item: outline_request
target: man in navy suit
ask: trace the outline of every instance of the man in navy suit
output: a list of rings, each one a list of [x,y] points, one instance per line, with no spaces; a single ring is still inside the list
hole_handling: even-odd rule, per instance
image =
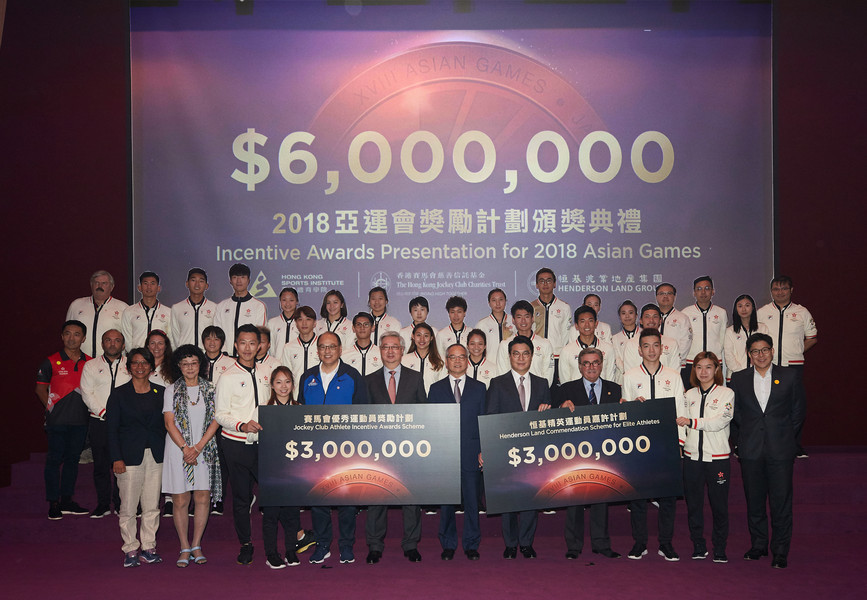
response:
[[[551,406],[550,390],[546,379],[536,376],[529,372],[533,357],[533,341],[525,336],[517,335],[508,343],[510,371],[491,380],[487,393],[486,406],[486,414],[498,414],[523,411],[546,410]],[[528,510],[517,513],[506,513],[502,515],[502,529],[505,546],[503,557],[507,559],[516,559],[518,545],[524,558],[536,558],[536,553],[532,546],[537,522],[537,510]]]
[[[797,450],[796,434],[805,419],[805,395],[800,377],[794,369],[773,365],[773,342],[770,336],[756,332],[748,338],[746,344],[752,367],[733,374],[730,386],[735,394],[734,416],[731,425],[731,437],[740,461],[747,505],[751,547],[744,555],[744,560],[756,560],[768,554],[768,526],[766,504],[770,504],[772,532],[769,548],[773,554],[772,568],[785,568],[792,534],[793,465]]]
[[[456,343],[446,348],[446,366],[449,376],[431,385],[428,398],[429,403],[458,403],[460,408],[461,489],[465,512],[462,543],[467,559],[479,560],[478,549],[481,537],[478,508],[478,494],[481,482],[481,473],[479,465],[480,443],[478,417],[484,414],[486,395],[486,385],[467,376],[468,360],[467,350],[463,345]],[[439,537],[443,550],[440,557],[444,560],[452,560],[457,546],[456,505],[444,505],[441,509]]]
[[[383,368],[365,376],[370,404],[408,404],[426,403],[426,398],[422,374],[401,364],[405,344],[398,331],[388,331],[381,334],[379,339]],[[369,550],[366,560],[367,564],[377,564],[381,558],[384,547],[384,540],[387,530],[387,506],[369,506],[367,511],[366,526],[366,537]],[[419,506],[402,506],[403,518],[403,535],[401,543],[404,555],[410,562],[421,562],[421,556],[417,548],[421,535],[421,510]]]
[[[605,403],[618,404],[621,398],[621,387],[615,383],[601,379],[603,355],[600,349],[588,346],[581,350],[577,361],[582,378],[562,384],[555,393],[555,399],[559,407],[574,410],[575,406],[585,406]],[[612,550],[608,530],[608,505],[604,503],[590,505],[590,531],[592,552],[610,558],[620,558],[620,554]],[[577,559],[583,549],[584,523],[584,505],[568,506],[565,529],[565,537],[567,546],[566,559]]]

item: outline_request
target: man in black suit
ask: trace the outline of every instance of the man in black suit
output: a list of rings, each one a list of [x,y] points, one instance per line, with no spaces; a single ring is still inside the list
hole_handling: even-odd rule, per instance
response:
[[[401,366],[401,360],[405,347],[403,339],[397,331],[388,331],[381,334],[379,339],[383,368],[365,376],[370,404],[413,404],[426,402],[423,378],[420,372]],[[380,561],[384,547],[384,540],[387,530],[387,506],[370,506],[367,511],[366,528],[366,537],[369,550],[366,560],[367,564],[374,564]],[[421,535],[421,511],[419,506],[402,506],[404,530],[401,545],[405,556],[411,562],[421,562],[421,556],[417,548]]]
[[[577,361],[582,378],[561,385],[554,395],[559,407],[574,410],[575,406],[584,406],[605,403],[618,404],[621,398],[621,387],[615,383],[601,379],[603,356],[601,350],[588,346],[580,351]],[[620,554],[612,550],[608,530],[608,505],[604,503],[590,505],[590,529],[592,552],[610,558],[620,558]],[[584,505],[568,506],[565,529],[565,536],[567,547],[566,559],[577,559],[583,549],[584,521]]]
[[[735,394],[734,416],[731,425],[731,436],[740,461],[747,504],[751,547],[744,555],[744,560],[756,560],[768,554],[768,528],[766,502],[770,504],[772,533],[770,548],[773,555],[772,568],[786,568],[792,532],[793,465],[797,450],[796,433],[802,425],[805,417],[805,396],[800,377],[793,369],[773,365],[773,342],[770,336],[757,332],[747,339],[746,346],[753,367],[732,374],[731,386]]]
[[[546,410],[551,406],[550,390],[546,379],[536,376],[529,372],[533,357],[533,341],[525,336],[517,335],[508,343],[510,371],[491,380],[487,393],[486,406],[486,414],[498,414],[523,411]],[[525,558],[536,558],[536,553],[532,546],[537,522],[537,510],[529,510],[516,513],[506,513],[502,515],[502,529],[505,546],[503,557],[507,559],[516,559],[518,545]]]
[[[431,385],[428,399],[430,403],[460,404],[461,491],[465,510],[462,543],[466,557],[471,560],[479,560],[478,548],[481,538],[478,507],[478,501],[481,477],[478,459],[480,452],[478,417],[485,413],[486,385],[467,376],[468,356],[466,347],[456,342],[446,349],[446,366],[449,376]],[[456,505],[442,505],[439,536],[443,550],[440,557],[444,560],[452,560],[457,546]]]

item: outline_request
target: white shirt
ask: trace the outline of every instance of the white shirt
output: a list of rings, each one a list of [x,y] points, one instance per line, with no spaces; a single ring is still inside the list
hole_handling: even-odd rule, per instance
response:
[[[205,298],[199,305],[193,305],[188,297],[181,302],[174,304],[171,308],[171,330],[169,334],[174,349],[184,344],[192,344],[204,350],[201,338],[202,331],[213,323],[217,307],[216,303]]]
[[[764,323],[768,327],[769,333],[774,342],[773,363],[781,366],[804,365],[804,339],[812,339],[817,337],[817,330],[813,318],[807,309],[800,305],[792,303],[781,309],[771,302],[758,310],[757,317],[760,323]]]
[[[463,395],[465,384],[466,378],[466,374],[465,374],[459,378],[455,378],[450,375],[448,377],[450,388],[454,397],[455,386],[457,382],[457,384],[460,394]]]
[[[772,373],[772,368],[768,368],[764,376],[760,375],[757,369],[754,369],[754,390],[756,397],[763,412],[765,412],[771,391]]]
[[[122,330],[125,340],[125,347],[130,349],[144,346],[149,332],[155,330],[161,330],[169,336],[171,328],[171,309],[159,302],[152,308],[147,308],[141,301],[126,308],[122,316]]]
[[[483,331],[486,336],[486,345],[492,347],[504,340],[508,339],[514,335],[514,327],[511,320],[511,315],[505,312],[502,327],[502,339],[500,333],[500,324],[492,314],[490,314],[476,324],[475,328]]]
[[[87,326],[87,335],[81,350],[90,357],[95,357],[101,354],[102,337],[105,332],[113,329],[122,332],[122,315],[128,304],[110,296],[97,310],[91,295],[74,300],[70,305],[66,315],[66,320],[79,320]],[[134,348],[126,341],[126,349]]]

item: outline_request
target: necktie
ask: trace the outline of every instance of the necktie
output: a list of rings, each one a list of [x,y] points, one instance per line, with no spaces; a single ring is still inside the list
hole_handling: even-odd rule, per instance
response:
[[[461,401],[461,393],[459,387],[459,380],[455,378],[454,393],[455,400],[458,405]]]
[[[391,369],[390,374],[390,378],[388,384],[388,394],[392,404],[394,404],[396,400],[396,388],[395,371]]]
[[[594,390],[595,386],[595,382],[590,383],[590,389],[589,402],[592,406],[598,404],[598,400]]]
[[[519,391],[519,396],[523,411],[527,411],[526,396],[526,392],[524,386],[525,376],[520,376]]]

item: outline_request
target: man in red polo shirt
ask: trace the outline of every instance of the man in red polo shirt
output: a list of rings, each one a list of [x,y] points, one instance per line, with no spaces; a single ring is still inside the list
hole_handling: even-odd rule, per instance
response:
[[[37,375],[36,394],[46,409],[45,428],[48,440],[48,450],[44,473],[46,488],[46,498],[49,503],[48,519],[55,520],[61,519],[63,514],[87,515],[89,511],[72,500],[77,477],[79,460],[86,439],[88,420],[88,410],[81,395],[80,382],[84,364],[90,358],[81,351],[81,347],[86,338],[87,328],[81,321],[69,320],[64,323],[62,330],[63,349],[45,359],[40,366]]]

